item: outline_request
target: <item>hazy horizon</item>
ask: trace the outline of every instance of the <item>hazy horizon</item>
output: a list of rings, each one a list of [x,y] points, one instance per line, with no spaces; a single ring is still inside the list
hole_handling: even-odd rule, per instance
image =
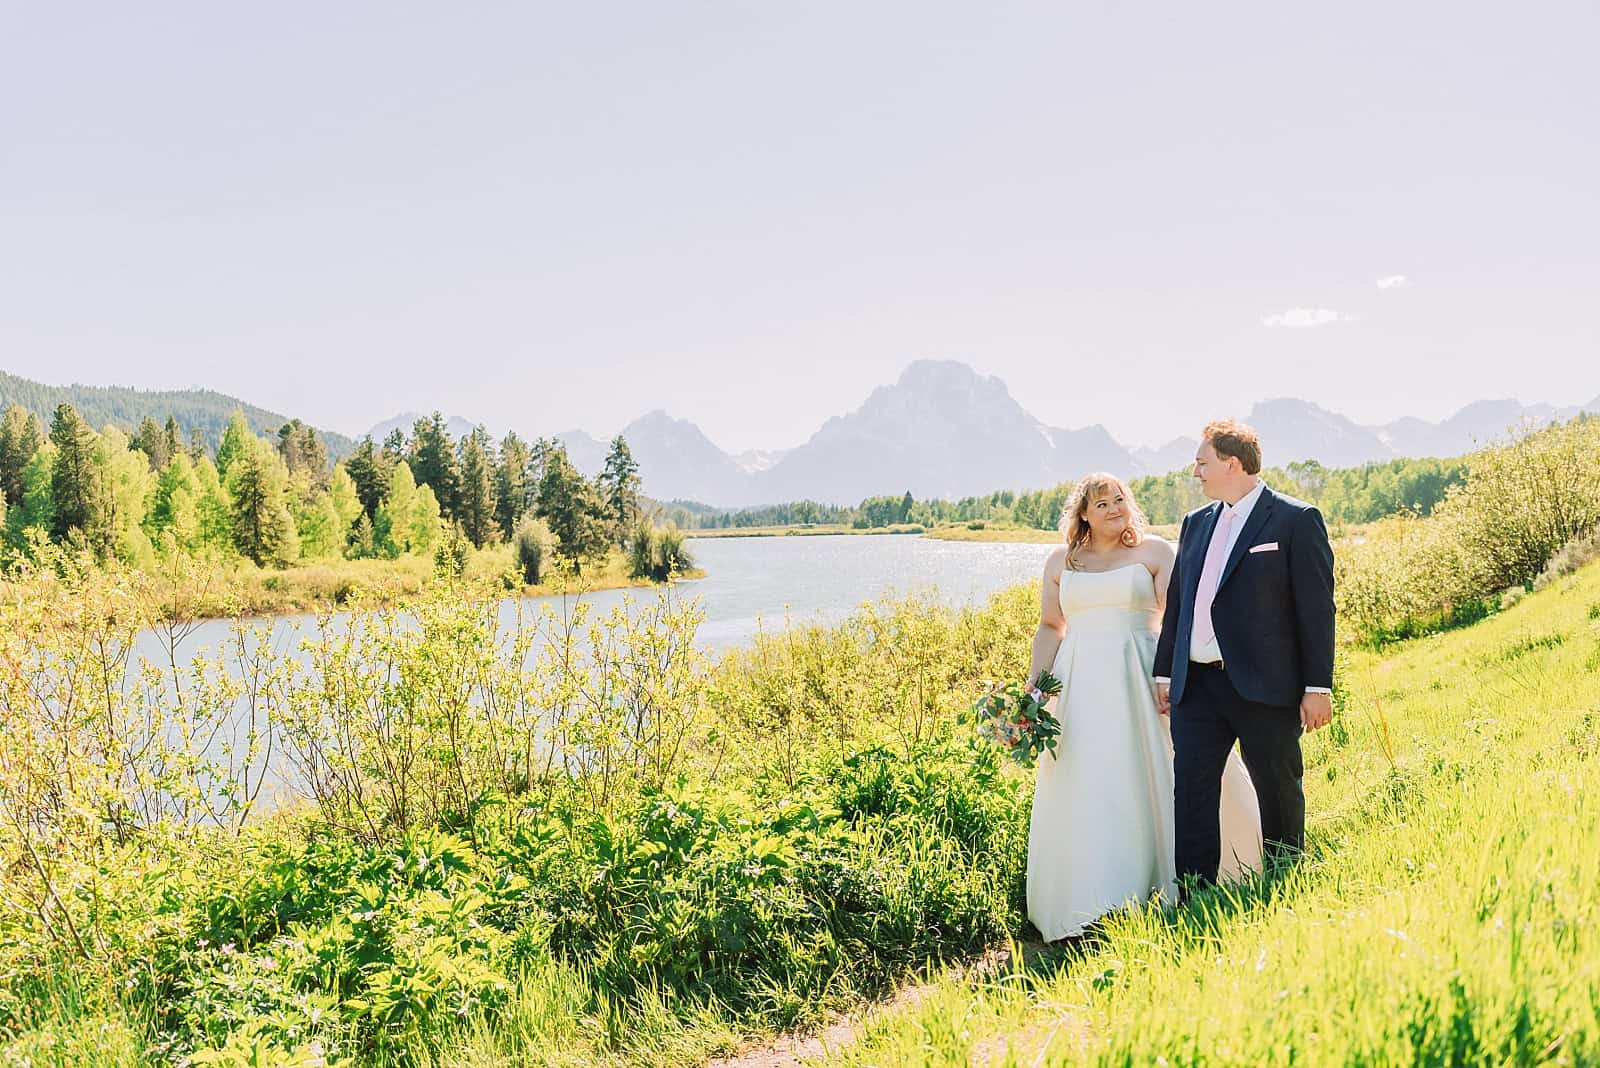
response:
[[[1476,399],[1577,406],[1600,396],[1599,260],[1600,78],[1587,54],[1600,34],[1600,9],[1561,2],[1511,16],[1490,5],[1356,3],[1321,13],[1243,3],[1152,11],[1098,5],[897,3],[873,5],[536,5],[467,15],[416,4],[286,5],[252,11],[182,3],[156,9],[31,7],[14,11],[0,58],[0,365],[43,383],[211,389],[350,435],[403,411],[445,411],[499,428],[608,434],[652,408],[692,421],[727,452],[791,448],[919,359],[956,359],[1004,380],[1023,407],[1053,426],[1104,425],[1123,444],[1153,446],[1269,397],[1303,397],[1368,426],[1410,415],[1436,422]]]

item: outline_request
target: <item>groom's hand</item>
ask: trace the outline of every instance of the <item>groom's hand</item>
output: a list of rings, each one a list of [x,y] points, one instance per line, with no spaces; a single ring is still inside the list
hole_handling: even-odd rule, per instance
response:
[[[1158,708],[1158,713],[1163,716],[1170,715],[1170,684],[1162,682],[1155,682],[1154,687],[1155,698]]]
[[[1333,713],[1331,695],[1323,693],[1306,693],[1302,698],[1300,705],[1300,714],[1303,727],[1308,733],[1330,724]]]

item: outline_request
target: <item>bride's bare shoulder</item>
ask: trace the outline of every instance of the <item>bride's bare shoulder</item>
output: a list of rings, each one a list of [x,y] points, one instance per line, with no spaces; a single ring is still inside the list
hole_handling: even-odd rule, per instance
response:
[[[1162,537],[1152,534],[1146,534],[1140,544],[1140,548],[1148,555],[1147,559],[1151,562],[1160,565],[1165,565],[1171,562],[1175,556],[1175,550],[1172,544]]]
[[[1066,546],[1057,546],[1048,554],[1044,567],[1044,575],[1046,579],[1058,579],[1065,567],[1066,557]]]

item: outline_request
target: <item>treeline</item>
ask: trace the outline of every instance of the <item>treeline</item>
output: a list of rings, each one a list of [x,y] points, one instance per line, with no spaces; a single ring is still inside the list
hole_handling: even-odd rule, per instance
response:
[[[732,512],[677,504],[669,512],[680,527],[703,529],[732,529],[769,526],[829,524],[871,529],[907,524],[926,526],[982,522],[1045,530],[1055,528],[1075,486],[1071,482],[1025,493],[1006,490],[954,500],[915,500],[912,495],[869,497],[854,507],[803,501]],[[1367,523],[1392,515],[1427,516],[1465,476],[1465,459],[1398,459],[1342,469],[1330,469],[1312,460],[1267,470],[1262,477],[1275,489],[1318,505],[1330,522]],[[1172,524],[1207,502],[1191,474],[1185,470],[1133,480],[1129,486],[1152,524]]]
[[[1332,469],[1312,460],[1266,470],[1262,477],[1274,489],[1317,505],[1328,520],[1354,524],[1368,523],[1393,515],[1429,516],[1453,488],[1464,481],[1468,467],[1466,458],[1443,459],[1425,458],[1376,462],[1352,468]],[[1207,503],[1188,470],[1134,480],[1130,487],[1153,524],[1178,523],[1186,513]]]
[[[623,438],[615,438],[599,478],[586,480],[552,438],[525,442],[512,432],[496,443],[481,428],[454,441],[440,413],[418,420],[409,436],[396,429],[380,445],[367,436],[340,462],[330,464],[327,443],[318,431],[292,419],[270,435],[256,434],[241,411],[234,411],[213,452],[199,439],[185,441],[174,416],[161,425],[146,416],[132,437],[111,425],[97,433],[71,404],[60,404],[46,429],[30,410],[14,404],[0,420],[0,517],[11,552],[31,555],[40,541],[62,544],[139,567],[177,553],[234,555],[260,566],[282,567],[304,560],[383,558],[432,553],[439,562],[459,571],[468,549],[508,543],[528,583],[537,582],[548,549],[581,570],[585,562],[606,558],[614,547],[627,550],[638,575],[663,578],[690,565],[679,536],[655,529],[640,505],[638,468]]]

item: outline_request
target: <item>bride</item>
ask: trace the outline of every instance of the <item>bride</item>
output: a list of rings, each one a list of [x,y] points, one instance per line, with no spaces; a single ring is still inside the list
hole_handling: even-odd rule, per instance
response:
[[[1122,905],[1161,896],[1176,900],[1173,816],[1174,784],[1170,724],[1158,711],[1151,680],[1157,634],[1175,554],[1171,544],[1145,532],[1145,519],[1125,484],[1111,474],[1092,474],[1078,485],[1060,521],[1066,543],[1050,553],[1043,576],[1040,622],[1034,637],[1029,685],[1045,668],[1063,683],[1053,712],[1062,725],[1056,753],[1040,758],[1031,817],[1027,872],[1028,916],[1047,942],[1079,934],[1096,919]],[[1255,793],[1239,754],[1233,753],[1223,775],[1220,819],[1224,880],[1260,867],[1260,821]]]

